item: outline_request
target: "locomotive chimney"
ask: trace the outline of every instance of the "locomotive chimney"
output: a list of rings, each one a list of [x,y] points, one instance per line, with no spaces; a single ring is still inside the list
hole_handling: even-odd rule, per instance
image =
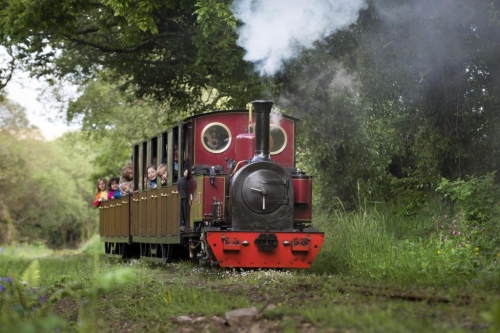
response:
[[[269,141],[270,129],[270,114],[273,103],[272,101],[258,100],[252,102],[254,110],[256,120],[255,127],[255,153],[252,162],[261,161],[270,161],[270,145]]]

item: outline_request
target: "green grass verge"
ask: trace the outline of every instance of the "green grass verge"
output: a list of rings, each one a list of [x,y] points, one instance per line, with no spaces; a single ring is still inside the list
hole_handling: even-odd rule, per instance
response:
[[[368,214],[364,212],[354,212],[350,213],[338,212],[334,217],[320,217],[315,225],[325,232],[325,243],[312,269],[315,273],[339,274],[373,282],[383,282],[409,286],[413,285],[463,288],[467,286],[489,289],[500,290],[500,253],[498,249],[482,245],[485,241],[479,233],[479,227],[467,227],[465,222],[460,222],[456,219],[448,218],[447,224],[437,220],[434,232],[428,234],[424,237],[405,237],[398,238],[386,227],[389,223],[386,216],[375,212]]]
[[[273,309],[263,311],[255,324],[264,330],[279,332],[299,332],[313,328],[319,331],[406,332],[466,332],[480,328],[485,329],[495,328],[495,304],[498,294],[480,287],[463,289],[458,293],[450,288],[416,287],[401,289],[395,288],[389,283],[366,285],[366,280],[343,274],[317,274],[311,271],[225,270],[203,270],[186,263],[158,265],[135,261],[122,262],[99,255],[80,255],[40,257],[40,288],[36,292],[35,302],[41,294],[47,298],[48,308],[39,302],[34,304],[42,310],[21,308],[15,297],[3,302],[0,312],[0,332],[114,332],[129,331],[176,332],[187,327],[172,320],[181,315],[199,318],[223,317],[225,312],[233,309],[254,306],[260,310],[270,304],[275,305]],[[31,260],[0,256],[0,276],[10,276],[19,281]],[[190,331],[237,331],[207,320],[199,324],[191,324]],[[408,299],[407,294],[421,295],[419,299]],[[464,303],[463,294],[469,295]]]

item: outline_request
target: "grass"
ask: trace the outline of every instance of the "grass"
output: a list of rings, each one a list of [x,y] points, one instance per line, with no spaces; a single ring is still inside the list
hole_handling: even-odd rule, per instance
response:
[[[366,281],[391,283],[408,286],[412,285],[450,287],[448,288],[480,287],[486,289],[500,290],[500,251],[496,248],[486,252],[478,242],[482,239],[468,231],[464,222],[460,225],[457,219],[447,218],[448,225],[435,225],[435,231],[425,237],[396,238],[387,228],[388,221],[384,215],[373,212],[369,214],[363,212],[340,213],[331,218],[319,218],[316,226],[325,231],[326,237],[325,244],[312,269],[315,273],[332,273],[355,277]]]
[[[378,294],[366,294],[363,281],[351,276],[316,274],[309,271],[276,271],[256,270],[246,271],[224,270],[203,270],[186,263],[180,263],[161,266],[136,261],[122,262],[107,259],[100,255],[74,255],[39,259],[42,289],[47,293],[55,295],[61,290],[67,290],[67,296],[54,299],[51,313],[63,319],[66,324],[60,326],[62,332],[133,331],[162,331],[175,332],[184,326],[172,320],[179,316],[189,316],[193,318],[209,318],[199,324],[190,324],[194,332],[207,327],[209,331],[237,331],[210,320],[214,316],[221,318],[225,312],[233,309],[254,306],[260,310],[271,304],[276,305],[274,309],[262,311],[261,318],[255,323],[262,329],[272,329],[279,332],[296,332],[312,327],[322,332],[334,327],[337,331],[390,332],[444,332],[465,332],[480,327],[489,327],[489,322],[481,317],[482,312],[490,313],[487,305],[493,303],[495,295],[478,288],[465,305],[459,299],[451,297],[447,289],[413,289],[407,291],[432,296],[449,297],[449,303],[431,301],[423,299],[416,302],[401,298],[390,298],[388,290],[395,290],[390,284],[370,285],[370,290],[380,290]],[[1,268],[0,275],[5,276],[5,263],[9,262],[10,271],[22,271],[29,261],[18,259],[12,261],[0,255]],[[24,323],[44,323],[45,318],[31,319]]]

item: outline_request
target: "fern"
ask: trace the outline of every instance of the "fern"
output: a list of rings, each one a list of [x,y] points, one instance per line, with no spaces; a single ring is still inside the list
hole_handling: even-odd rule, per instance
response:
[[[39,287],[40,279],[40,268],[38,260],[34,260],[28,267],[25,271],[21,277],[21,282],[26,284],[30,287],[34,288],[38,288]]]
[[[21,283],[16,286],[17,291],[20,305],[26,308],[30,308],[33,302],[33,297],[28,297],[34,295],[27,295],[26,292],[30,287],[32,291],[39,287],[40,279],[40,268],[38,260],[34,260],[28,267],[24,272],[21,277]]]

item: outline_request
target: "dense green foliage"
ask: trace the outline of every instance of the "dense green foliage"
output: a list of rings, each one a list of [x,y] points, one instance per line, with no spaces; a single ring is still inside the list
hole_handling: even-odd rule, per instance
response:
[[[459,179],[455,181],[450,181],[443,178],[436,190],[441,193],[453,203],[457,210],[462,211],[466,219],[473,223],[487,222],[497,217],[499,208],[497,204],[500,199],[500,187],[494,183],[494,173],[489,173],[484,176],[479,178],[473,177],[469,177],[465,180]]]
[[[291,112],[304,118],[304,145],[307,149],[304,161],[321,178],[319,185],[324,206],[331,206],[331,197],[338,196],[345,202],[356,202],[359,192],[368,197],[387,200],[397,198],[411,214],[430,200],[442,177],[452,180],[474,174],[480,176],[498,169],[500,145],[498,120],[500,96],[498,70],[499,26],[491,23],[490,1],[475,1],[413,2],[373,1],[354,26],[347,31],[335,34],[288,65],[282,79],[285,91],[283,102]]]
[[[0,5],[0,42],[5,45],[15,45],[17,58],[37,76],[67,77],[79,82],[96,77],[101,70],[106,69],[109,82],[120,82],[125,87],[134,87],[137,97],[152,96],[156,99],[167,102],[173,110],[191,108],[198,111],[205,108],[241,106],[260,90],[259,81],[251,66],[242,60],[243,51],[234,44],[236,22],[229,11],[230,1],[174,1],[132,0],[128,1],[104,0],[95,1],[79,0],[55,1],[51,0],[35,1],[5,1]]]
[[[90,168],[86,157],[88,152],[77,133],[68,134],[56,141],[48,142],[42,139],[37,129],[29,126],[23,109],[4,98],[0,104],[0,174],[0,186],[2,190],[0,194],[0,243],[8,243],[12,241],[37,242],[45,242],[52,247],[74,246],[93,234],[97,215],[90,209],[93,197],[92,188],[89,184]]]
[[[93,147],[95,153],[92,160],[93,170],[91,178],[95,181],[100,177],[119,177],[122,168],[130,158],[132,146],[138,142],[159,133],[170,122],[181,119],[188,114],[180,112],[177,116],[172,111],[168,117],[168,105],[147,99],[136,99],[133,91],[127,90],[123,91],[118,89],[116,85],[109,84],[102,80],[97,81],[90,81],[81,87],[81,95],[77,100],[70,102],[67,111],[67,117],[71,121],[75,118],[81,119],[82,127],[82,136],[89,145]]]

